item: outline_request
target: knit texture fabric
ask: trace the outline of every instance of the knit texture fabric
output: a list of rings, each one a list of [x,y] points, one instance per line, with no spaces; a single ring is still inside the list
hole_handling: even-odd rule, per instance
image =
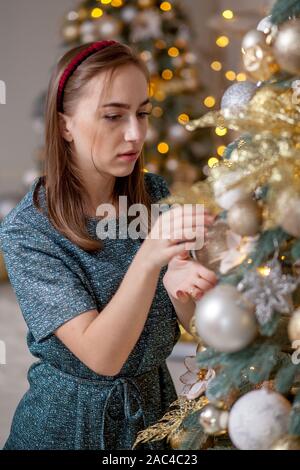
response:
[[[175,389],[165,361],[170,354],[179,337],[179,329],[175,310],[162,283],[162,279],[167,267],[162,268],[153,301],[143,330],[140,337],[119,374],[115,377],[98,375],[81,362],[54,334],[55,330],[69,320],[91,309],[98,309],[99,315],[115,293],[144,239],[106,239],[102,250],[90,253],[84,251],[61,234],[53,227],[47,216],[38,211],[33,205],[33,192],[40,178],[36,178],[29,192],[5,218],[0,227],[0,246],[3,252],[9,277],[28,328],[27,342],[30,352],[39,359],[29,368],[28,375],[29,389],[22,398],[15,412],[10,434],[3,449],[60,449],[64,450],[83,449],[131,449],[138,432],[161,418],[176,397]],[[169,194],[167,184],[161,176],[145,172],[145,182],[148,191],[156,202]],[[147,449],[168,449],[165,440],[137,447]],[[89,231],[95,238],[97,221],[91,217],[87,222]],[[39,200],[45,205],[45,190],[42,184],[39,190]]]

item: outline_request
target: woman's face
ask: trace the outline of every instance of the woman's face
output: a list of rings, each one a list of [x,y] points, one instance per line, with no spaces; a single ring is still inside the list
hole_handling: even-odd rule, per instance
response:
[[[101,73],[89,82],[85,94],[79,101],[74,114],[70,116],[64,116],[65,124],[63,130],[63,136],[70,143],[77,164],[82,170],[96,172],[92,158],[98,171],[117,177],[129,175],[133,170],[135,164],[140,155],[146,136],[148,121],[148,116],[151,110],[151,105],[148,98],[148,84],[143,72],[133,64],[127,64],[119,67],[115,70],[107,88],[105,88],[109,76],[107,71]]]

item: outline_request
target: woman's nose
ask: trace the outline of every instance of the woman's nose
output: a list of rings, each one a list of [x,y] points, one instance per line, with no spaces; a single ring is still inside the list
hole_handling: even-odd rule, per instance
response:
[[[131,118],[128,123],[125,130],[125,140],[128,141],[138,141],[142,139],[142,129],[140,124],[137,118]]]

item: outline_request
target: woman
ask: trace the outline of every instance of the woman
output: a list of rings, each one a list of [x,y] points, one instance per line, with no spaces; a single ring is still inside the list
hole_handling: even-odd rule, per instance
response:
[[[203,229],[203,224],[195,223],[195,215],[184,215],[180,209],[171,209],[175,231],[169,235],[163,232],[159,238],[150,236],[168,214],[162,213],[149,229],[144,240],[120,237],[100,240],[97,234],[97,226],[102,219],[95,216],[98,208],[107,203],[118,210],[118,196],[127,196],[128,207],[138,202],[148,208],[170,193],[162,177],[143,172],[142,150],[147,130],[147,117],[151,110],[148,94],[149,76],[144,64],[129,47],[113,41],[100,41],[72,49],[61,58],[51,78],[47,97],[45,127],[45,161],[44,176],[36,179],[31,189],[17,206],[4,220],[1,229],[1,243],[10,279],[29,330],[27,339],[30,352],[39,359],[29,368],[28,377],[30,387],[17,407],[5,449],[131,449],[139,431],[157,421],[176,397],[174,387],[165,362],[178,338],[178,318],[187,329],[195,305],[188,292],[196,298],[215,284],[215,274],[186,258],[185,252],[192,246],[188,236],[174,237],[183,225],[190,231]],[[145,444],[146,449],[167,449],[165,442]],[[121,209],[115,221],[119,227],[122,214]],[[206,214],[204,220],[207,225],[213,220]]]

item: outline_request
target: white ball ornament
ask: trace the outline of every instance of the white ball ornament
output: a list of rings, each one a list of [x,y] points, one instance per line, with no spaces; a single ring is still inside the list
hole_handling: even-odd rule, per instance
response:
[[[291,342],[300,340],[300,307],[293,312],[293,313],[289,321],[288,328],[288,332],[289,338]]]
[[[249,198],[236,202],[229,210],[227,216],[227,222],[232,231],[242,236],[255,236],[259,231],[261,226],[262,220],[262,212],[256,201]]]
[[[100,20],[97,26],[97,29],[100,35],[101,39],[108,39],[117,37],[120,33],[122,29],[122,23],[117,19],[111,16],[106,15],[106,17]]]
[[[137,10],[135,7],[131,6],[126,6],[128,7],[123,8],[121,12],[121,17],[125,23],[129,23],[132,21],[133,21],[137,14]]]
[[[203,409],[199,417],[199,421],[205,433],[208,434],[217,436],[225,433],[228,423],[228,418],[229,412],[217,408],[211,404],[207,404]]]
[[[95,25],[93,21],[86,21],[82,23],[80,27],[80,33],[82,36],[93,35],[95,32]]]
[[[95,34],[86,34],[81,36],[81,42],[84,44],[86,44],[90,42],[94,42],[96,39],[96,38]]]
[[[257,332],[257,326],[255,314],[255,306],[244,297],[234,286],[227,284],[220,284],[208,292],[196,303],[195,316],[195,324],[198,336],[202,339],[205,344],[221,352],[226,352],[230,353],[238,351],[249,345],[255,337]]]
[[[300,53],[299,49],[300,31],[300,19],[296,19],[292,21],[286,21],[280,28],[275,40],[274,45],[274,54],[276,58],[278,63],[283,70],[295,75],[299,75],[300,71]]]
[[[77,24],[69,23],[67,23],[65,27],[63,29],[63,34],[64,38],[67,42],[71,42],[76,40],[78,38],[79,34],[79,28]]]
[[[249,392],[240,398],[233,406],[229,414],[228,429],[230,439],[237,448],[243,450],[268,450],[274,442],[288,433],[288,425],[291,406],[290,402],[280,394],[266,389],[262,389]]]
[[[236,183],[241,179],[243,175],[242,171],[237,170],[223,175],[213,183],[213,189],[216,201],[220,207],[228,211],[235,203],[244,199],[248,196],[249,193],[243,185],[237,186],[235,188],[227,189],[232,185]]]
[[[285,189],[278,194],[277,193],[276,206],[276,219],[278,224],[288,233],[293,236],[298,238],[300,235],[300,198],[299,194],[294,191],[292,187]]]
[[[178,124],[174,124],[169,128],[168,133],[168,137],[172,142],[177,144],[185,142],[190,136],[189,132],[182,125]]]
[[[250,30],[244,37],[242,41],[242,49],[246,50],[258,45],[265,44],[265,36],[263,32],[262,31],[254,30]]]

